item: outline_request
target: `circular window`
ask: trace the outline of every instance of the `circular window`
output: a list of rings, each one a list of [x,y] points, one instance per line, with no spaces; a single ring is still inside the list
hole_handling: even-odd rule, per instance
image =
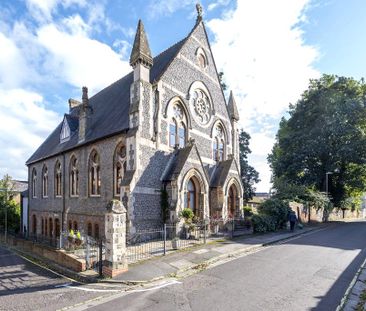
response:
[[[211,109],[210,102],[208,97],[204,91],[200,89],[196,89],[193,93],[193,95],[191,101],[191,105],[195,118],[200,124],[205,125],[210,121],[211,115]]]

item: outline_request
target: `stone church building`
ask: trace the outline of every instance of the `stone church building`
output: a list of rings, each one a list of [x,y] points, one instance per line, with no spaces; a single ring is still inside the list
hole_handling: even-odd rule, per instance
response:
[[[240,179],[238,125],[239,115],[232,92],[227,104],[220,82],[200,10],[192,31],[185,38],[156,56],[152,57],[143,24],[139,20],[130,59],[132,72],[89,98],[87,87],[82,88],[82,101],[69,99],[69,109],[62,121],[27,161],[29,176],[29,233],[50,237],[58,236],[61,230],[76,229],[95,237],[104,236],[104,217],[108,203],[112,200],[121,200],[127,210],[127,225],[129,233],[160,226],[163,222],[176,223],[183,208],[191,208],[198,219],[211,217],[227,219],[241,215],[243,187]],[[167,219],[162,220],[162,189],[168,194]]]

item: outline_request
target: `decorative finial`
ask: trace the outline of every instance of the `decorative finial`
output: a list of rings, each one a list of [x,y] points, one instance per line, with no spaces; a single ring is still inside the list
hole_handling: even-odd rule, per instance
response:
[[[196,23],[200,23],[198,22],[202,21],[203,10],[201,5],[198,3],[196,4],[197,16]]]

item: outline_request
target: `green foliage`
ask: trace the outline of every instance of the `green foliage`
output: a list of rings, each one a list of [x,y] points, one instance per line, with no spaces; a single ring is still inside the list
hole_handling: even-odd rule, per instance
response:
[[[188,208],[185,208],[181,211],[180,216],[180,217],[184,218],[185,222],[188,223],[192,223],[194,216],[194,214],[192,210]]]
[[[168,220],[169,214],[169,196],[167,191],[164,187],[161,191],[161,209],[162,219],[164,223]]]
[[[249,165],[248,160],[248,156],[251,152],[249,147],[250,135],[241,129],[239,136],[239,163],[241,170],[241,178],[244,189],[243,197],[244,201],[249,201],[254,196],[255,192],[254,184],[260,181],[258,172],[251,166]]]
[[[76,239],[82,240],[81,239],[81,235],[80,231],[77,231],[76,234]]]
[[[69,237],[73,237],[72,238],[74,237],[74,231],[72,228],[69,232]]]
[[[5,228],[5,209],[7,216],[7,225],[8,231],[18,232],[20,228],[20,205],[13,200],[14,191],[14,184],[11,177],[6,174],[0,181],[0,226]]]
[[[318,192],[324,192],[326,188],[326,172],[334,172],[328,178],[329,193],[335,206],[339,207],[342,201],[352,196],[354,192],[364,191],[366,187],[366,85],[363,80],[357,81],[351,78],[340,77],[332,75],[324,75],[319,79],[311,80],[308,88],[302,95],[299,101],[294,105],[290,105],[289,118],[281,120],[275,144],[268,158],[273,174],[273,181],[276,186],[278,179],[291,184],[301,185]]]
[[[271,199],[269,199],[263,202],[258,208],[259,214],[263,214],[268,216],[272,218],[272,220],[275,225],[275,230],[284,228],[286,225],[288,214],[290,210],[290,208],[288,202],[275,198]]]
[[[252,220],[253,232],[260,233],[262,233],[270,231],[275,231],[276,227],[276,222],[274,218],[272,216],[264,214],[256,214],[252,216]]]
[[[243,208],[244,216],[247,216],[248,217],[253,215],[252,207],[248,206],[244,206]]]
[[[281,177],[276,179],[274,186],[276,190],[274,197],[281,200],[292,201],[303,204],[309,207],[313,207],[317,209],[327,208],[329,206],[330,202],[329,198],[325,194],[315,190],[306,187],[302,185],[293,184],[285,181]]]

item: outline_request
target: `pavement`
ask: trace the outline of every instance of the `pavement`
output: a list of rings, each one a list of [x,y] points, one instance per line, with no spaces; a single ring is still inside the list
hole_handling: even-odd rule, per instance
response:
[[[239,237],[229,240],[223,240],[211,242],[193,247],[189,249],[180,250],[168,253],[166,256],[159,256],[134,264],[129,265],[128,271],[111,279],[100,279],[97,272],[93,270],[77,273],[49,262],[45,263],[41,258],[34,258],[35,260],[60,273],[79,281],[87,283],[115,283],[126,288],[133,286],[143,285],[166,278],[180,278],[188,276],[211,267],[255,252],[267,246],[278,243],[290,240],[294,237],[322,229],[332,224],[319,224],[304,226],[304,229],[297,229],[293,232],[286,230],[277,232]],[[341,304],[337,310],[366,310],[366,259],[345,294]],[[21,252],[22,255],[31,258],[31,254]],[[21,250],[12,249],[17,252]]]
[[[361,310],[366,310],[366,258],[365,260],[357,272],[348,289],[346,292],[344,297],[337,311],[339,310],[348,311],[358,310],[363,311]]]

